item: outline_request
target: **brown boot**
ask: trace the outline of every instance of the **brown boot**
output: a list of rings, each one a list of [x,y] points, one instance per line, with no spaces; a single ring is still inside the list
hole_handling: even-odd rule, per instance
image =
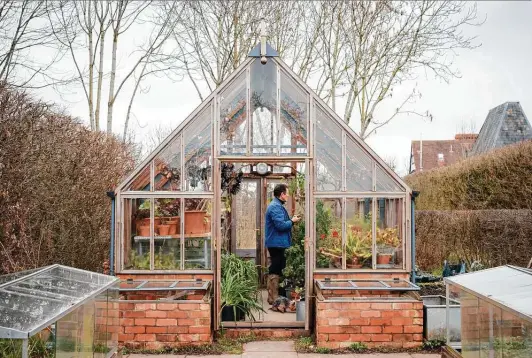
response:
[[[268,303],[271,304],[278,298],[279,279],[279,275],[275,275],[272,274],[268,275],[267,285],[268,295]]]

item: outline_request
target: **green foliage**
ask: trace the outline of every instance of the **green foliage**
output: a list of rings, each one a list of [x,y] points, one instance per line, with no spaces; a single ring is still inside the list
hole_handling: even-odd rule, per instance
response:
[[[325,347],[320,347],[316,348],[315,352],[319,354],[329,354],[333,351],[329,348]]]
[[[221,292],[222,308],[228,306],[232,306],[236,317],[236,310],[240,309],[253,320],[255,320],[254,312],[263,311],[262,307],[259,303],[259,282],[257,269],[253,261],[242,259],[233,254],[223,254],[221,262]]]
[[[28,352],[30,358],[53,358],[54,354],[53,349],[46,344],[48,343],[41,339],[37,336],[32,336],[34,337],[30,337],[28,344]],[[20,358],[22,355],[22,340],[8,339],[0,339],[0,357],[5,358]]]
[[[305,230],[305,225],[303,221],[297,223],[294,227],[292,235],[292,245],[285,251],[286,261],[286,266],[282,273],[285,280],[284,285],[286,287],[305,287],[305,252],[304,248]]]
[[[368,349],[367,345],[362,342],[353,342],[349,347],[350,350],[354,352],[358,352],[358,353],[366,351]]]
[[[429,350],[433,350],[437,349],[446,345],[446,341],[442,339],[433,339],[429,340],[425,340],[423,343],[423,349]]]

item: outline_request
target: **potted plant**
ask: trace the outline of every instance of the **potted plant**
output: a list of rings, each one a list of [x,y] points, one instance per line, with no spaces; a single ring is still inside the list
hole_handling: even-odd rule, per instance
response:
[[[285,251],[286,263],[285,269],[283,271],[283,278],[282,286],[285,290],[286,297],[290,298],[296,287],[305,287],[305,251],[304,247],[305,231],[305,225],[303,221],[293,228],[292,245]]]
[[[372,235],[371,231],[364,232],[361,227],[355,225],[351,226],[348,226],[346,242],[346,261],[347,268],[361,268],[364,264],[372,255]]]
[[[260,293],[259,288],[258,272],[253,261],[244,260],[233,254],[222,254],[221,271],[222,275],[221,280],[222,321],[232,320],[236,321],[242,319],[246,316],[255,321],[254,313],[257,311],[263,311],[262,307],[259,303],[259,297]]]
[[[397,228],[393,227],[383,229],[377,228],[376,240],[377,242],[377,264],[390,264],[393,255],[395,251],[400,244],[400,240],[397,233]]]

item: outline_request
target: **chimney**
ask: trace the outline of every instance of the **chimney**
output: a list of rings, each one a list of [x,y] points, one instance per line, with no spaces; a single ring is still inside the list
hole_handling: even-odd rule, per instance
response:
[[[464,133],[460,134],[456,134],[455,136],[455,140],[476,140],[478,136],[478,134],[469,133],[471,134],[469,134]]]

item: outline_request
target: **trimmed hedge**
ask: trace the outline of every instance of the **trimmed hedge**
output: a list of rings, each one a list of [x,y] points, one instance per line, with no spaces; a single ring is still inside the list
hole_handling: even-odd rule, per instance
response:
[[[95,271],[102,271],[102,263],[109,258],[110,200],[106,195],[106,191],[112,190],[123,175],[132,168],[133,160],[129,148],[119,140],[104,133],[91,131],[69,116],[58,113],[50,105],[31,99],[27,94],[11,90],[0,84],[0,274],[57,263]]]
[[[416,210],[468,210],[501,209],[532,209],[532,141],[528,141],[495,150],[483,155],[470,158],[453,165],[407,176],[405,180],[413,190],[420,191],[420,195],[416,200]]]
[[[464,259],[469,267],[473,261],[480,260],[483,265],[491,267],[508,264],[526,267],[532,256],[532,210],[469,210],[467,211],[416,211],[416,265],[425,270],[431,270],[441,267],[445,258]]]

